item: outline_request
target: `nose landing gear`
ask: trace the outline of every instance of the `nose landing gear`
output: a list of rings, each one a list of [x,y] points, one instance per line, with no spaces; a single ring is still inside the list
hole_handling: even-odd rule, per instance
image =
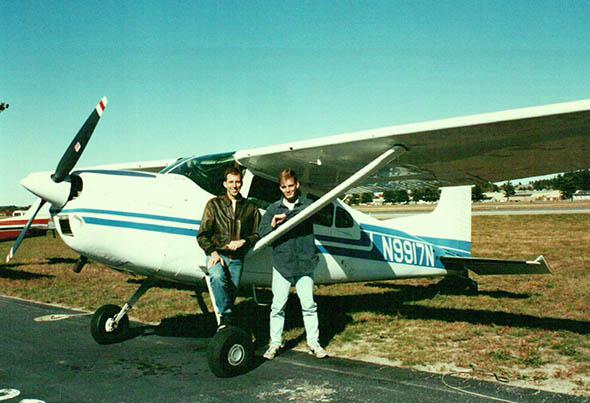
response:
[[[90,326],[91,334],[95,341],[100,344],[108,344],[117,343],[126,340],[129,336],[129,319],[127,314],[139,299],[147,290],[155,285],[156,281],[152,279],[146,279],[140,287],[125,305],[122,309],[116,305],[105,305],[101,307],[93,314]]]
[[[109,344],[121,342],[127,338],[129,334],[129,320],[127,314],[124,314],[116,323],[115,319],[122,309],[119,306],[109,304],[101,307],[96,311],[92,317],[90,326],[91,330],[91,334],[95,341],[100,344]]]

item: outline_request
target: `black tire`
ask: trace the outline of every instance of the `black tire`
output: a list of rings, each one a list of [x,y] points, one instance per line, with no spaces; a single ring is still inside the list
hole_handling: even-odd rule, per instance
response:
[[[238,375],[244,373],[249,369],[253,352],[252,338],[243,330],[234,326],[227,326],[217,332],[210,342],[208,349],[208,364],[211,371],[218,377],[229,377]]]
[[[468,294],[471,295],[478,295],[478,283],[472,280],[470,284],[468,285],[467,290]]]
[[[106,328],[107,320],[115,317],[121,310],[120,306],[112,305],[104,305],[97,310],[93,315],[90,324],[91,335],[98,344],[109,344],[121,342],[127,338],[129,334],[129,321],[128,316],[126,313],[119,322],[117,328],[112,331],[108,332]]]

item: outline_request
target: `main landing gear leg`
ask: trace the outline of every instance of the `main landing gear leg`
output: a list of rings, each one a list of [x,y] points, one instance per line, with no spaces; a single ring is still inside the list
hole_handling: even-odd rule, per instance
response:
[[[445,277],[437,283],[437,287],[444,288],[452,292],[465,293],[472,295],[477,295],[478,291],[478,283],[474,280],[469,277],[468,271],[464,271],[457,274]]]
[[[249,369],[251,360],[253,356],[253,350],[252,339],[250,335],[240,328],[235,326],[224,326],[218,330],[210,342],[208,348],[208,364],[211,371],[218,377],[228,377],[238,375],[245,372]],[[220,316],[215,301],[214,295],[212,291],[209,276],[205,274],[205,278],[211,299],[218,325],[220,325]]]
[[[148,289],[155,285],[156,281],[152,279],[146,279],[140,287],[124,306],[123,308],[111,304],[102,306],[96,311],[92,317],[90,326],[91,334],[95,341],[100,344],[109,344],[121,342],[129,337],[129,319],[127,314]]]

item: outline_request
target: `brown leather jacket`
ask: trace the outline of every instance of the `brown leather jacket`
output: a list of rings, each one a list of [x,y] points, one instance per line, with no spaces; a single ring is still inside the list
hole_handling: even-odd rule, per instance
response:
[[[197,237],[198,243],[208,256],[214,251],[231,258],[242,259],[245,254],[259,239],[258,229],[260,220],[260,213],[257,207],[252,203],[241,197],[237,200],[235,214],[233,210],[231,201],[227,195],[223,195],[209,200],[205,208]],[[231,241],[243,239],[246,241],[243,247],[235,251],[231,251],[223,248]]]

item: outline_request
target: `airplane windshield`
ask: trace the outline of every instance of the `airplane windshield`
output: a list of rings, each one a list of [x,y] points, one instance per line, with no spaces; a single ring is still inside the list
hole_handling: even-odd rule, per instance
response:
[[[164,169],[161,174],[172,173],[185,176],[194,182],[204,190],[214,195],[222,195],[226,191],[223,187],[224,173],[227,168],[235,165],[234,152],[214,154],[203,156],[186,158],[179,161]]]

